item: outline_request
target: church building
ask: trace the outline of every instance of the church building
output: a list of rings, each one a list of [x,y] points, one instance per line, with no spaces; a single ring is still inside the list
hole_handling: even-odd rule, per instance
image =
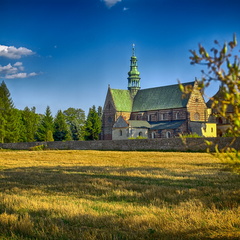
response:
[[[140,73],[138,70],[137,58],[135,55],[135,49],[134,44],[131,58],[130,70],[128,73],[128,90],[108,88],[102,116],[102,125],[101,140],[116,140],[140,137],[149,138],[168,138],[177,137],[181,134],[187,134],[196,133],[201,136],[212,137],[216,137],[216,124],[209,122],[210,110],[207,106],[200,90],[199,91],[197,81],[183,83],[184,87],[188,86],[192,88],[192,92],[184,97],[182,92],[179,87],[179,84],[145,89],[141,89],[140,84]]]

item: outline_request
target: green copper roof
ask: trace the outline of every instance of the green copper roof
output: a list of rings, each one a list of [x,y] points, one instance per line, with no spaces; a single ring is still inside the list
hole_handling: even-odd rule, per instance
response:
[[[127,112],[131,112],[132,110],[132,99],[129,91],[127,90],[114,89],[110,89],[113,99],[115,106],[117,111]]]
[[[133,107],[132,111],[134,112],[152,110],[177,108],[186,107],[186,106],[188,102],[188,98],[183,98],[178,84],[174,85],[167,86],[154,88],[139,90],[136,95],[134,99]],[[183,84],[184,86],[189,85],[193,86],[195,82],[188,82],[190,83],[185,83]]]

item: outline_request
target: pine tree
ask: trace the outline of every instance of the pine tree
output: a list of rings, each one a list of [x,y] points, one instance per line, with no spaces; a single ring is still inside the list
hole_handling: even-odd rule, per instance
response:
[[[55,141],[64,141],[71,140],[71,136],[69,127],[66,122],[65,115],[61,112],[63,111],[59,110],[54,120],[54,132],[53,136]]]
[[[54,141],[53,137],[54,127],[53,118],[51,114],[51,111],[49,106],[47,106],[46,111],[44,115],[41,120],[36,136],[38,141]]]
[[[19,140],[20,132],[19,126],[20,122],[20,117],[19,113],[14,107],[14,105],[10,95],[10,93],[4,81],[3,81],[0,86],[0,100],[1,98],[0,105],[0,120],[1,124],[0,131],[0,141],[3,142],[16,142]]]
[[[34,107],[30,109],[28,107],[24,107],[26,108],[22,111],[21,112],[22,125],[21,137],[21,141],[26,142],[31,142],[35,141],[35,135],[37,131],[40,119],[40,116],[34,112],[36,111],[35,107]]]
[[[99,139],[99,135],[101,131],[101,120],[96,110],[95,106],[93,106],[93,107],[89,109],[89,111],[87,119],[85,125],[85,140],[97,140]]]
[[[81,109],[69,108],[62,113],[65,115],[66,121],[70,128],[73,141],[74,140],[83,140],[84,138],[84,130],[85,116],[85,112]]]

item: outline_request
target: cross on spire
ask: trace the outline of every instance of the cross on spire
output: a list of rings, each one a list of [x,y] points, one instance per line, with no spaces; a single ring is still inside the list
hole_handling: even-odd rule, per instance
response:
[[[135,44],[133,44],[132,47],[132,56],[135,56]]]

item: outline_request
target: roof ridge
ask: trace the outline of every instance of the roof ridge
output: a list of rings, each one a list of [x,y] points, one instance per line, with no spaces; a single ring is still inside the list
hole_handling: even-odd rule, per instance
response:
[[[119,90],[124,91],[128,91],[130,90],[124,89],[118,89],[110,88],[110,90]]]
[[[157,87],[149,88],[140,89],[139,91],[147,90],[151,89],[155,89],[167,87],[171,87],[179,85],[179,83],[175,84],[162,86]],[[190,82],[180,83],[184,85],[189,84],[194,84],[195,82],[196,81],[192,81]]]

